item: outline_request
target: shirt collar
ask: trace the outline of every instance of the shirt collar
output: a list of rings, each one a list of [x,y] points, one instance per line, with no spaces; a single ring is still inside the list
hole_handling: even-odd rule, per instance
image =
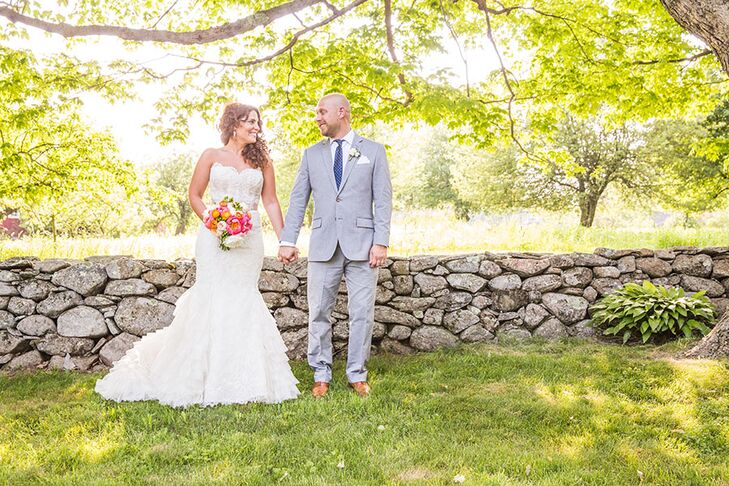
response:
[[[350,129],[350,131],[341,139],[351,146],[353,143],[354,135],[354,131]],[[335,143],[333,138],[329,138],[330,145],[332,145]]]

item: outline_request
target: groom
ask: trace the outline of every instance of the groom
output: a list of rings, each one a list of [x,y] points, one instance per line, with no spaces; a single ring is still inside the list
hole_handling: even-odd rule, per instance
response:
[[[311,226],[308,267],[308,301],[309,309],[308,362],[314,372],[313,396],[321,397],[327,394],[332,376],[332,334],[331,315],[342,276],[346,279],[348,296],[349,336],[346,372],[350,385],[360,396],[370,395],[366,364],[369,355],[374,321],[374,306],[379,266],[386,261],[390,227],[392,190],[384,145],[360,137],[351,129],[349,101],[343,94],[333,93],[322,97],[316,109],[316,121],[322,135],[327,138],[306,149],[292,190],[278,255],[279,261],[292,262],[299,256],[296,244],[310,195],[314,196],[314,214]]]

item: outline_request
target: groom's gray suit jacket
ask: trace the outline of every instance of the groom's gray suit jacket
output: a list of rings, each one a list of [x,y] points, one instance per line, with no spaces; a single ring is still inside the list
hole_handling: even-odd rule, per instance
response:
[[[392,188],[384,145],[364,138],[355,133],[351,151],[356,149],[360,155],[350,157],[349,153],[342,154],[346,163],[339,190],[336,186],[329,138],[306,149],[292,190],[281,241],[296,243],[310,196],[313,192],[314,208],[308,259],[312,261],[328,261],[333,256],[338,243],[346,259],[358,261],[369,260],[369,252],[373,244],[389,246],[390,223],[392,208]]]

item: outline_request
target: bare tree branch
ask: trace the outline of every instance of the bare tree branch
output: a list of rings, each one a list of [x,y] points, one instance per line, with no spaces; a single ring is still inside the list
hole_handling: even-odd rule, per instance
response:
[[[258,27],[267,25],[280,18],[322,2],[324,0],[293,0],[266,10],[262,10],[232,22],[202,30],[183,32],[147,29],[137,29],[117,26],[97,25],[88,25],[76,26],[61,22],[55,23],[22,14],[17,11],[5,6],[0,6],[0,15],[15,23],[23,24],[66,37],[74,37],[100,35],[115,36],[126,40],[144,42],[162,42],[189,45],[209,43],[230,38],[253,30]]]
[[[691,62],[702,57],[713,54],[713,51],[710,49],[706,49],[692,56],[676,59],[660,60],[638,61],[634,62],[634,64],[639,65],[651,65],[659,63],[674,63]]]
[[[176,6],[179,1],[180,0],[175,0],[170,6],[157,20],[152,26],[151,28],[154,29],[165,16]]]
[[[387,44],[388,49],[391,58],[394,63],[399,64],[399,62],[394,45],[394,38],[392,28],[392,23],[391,19],[392,15],[392,11],[391,0],[384,0],[384,8]],[[413,99],[413,95],[411,91],[406,88],[406,79],[403,73],[398,73],[398,79],[405,92],[406,98],[404,106],[409,105]]]

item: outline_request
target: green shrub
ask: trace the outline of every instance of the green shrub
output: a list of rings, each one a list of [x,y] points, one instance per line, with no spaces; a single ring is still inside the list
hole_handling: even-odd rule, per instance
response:
[[[628,341],[634,333],[639,333],[644,344],[653,336],[664,337],[682,334],[689,338],[696,329],[703,335],[709,332],[708,326],[714,322],[714,307],[702,291],[686,297],[683,288],[656,286],[649,281],[644,281],[642,285],[627,283],[622,288],[603,298],[592,306],[592,325],[596,327],[608,326],[603,333],[607,335],[617,335],[622,333],[624,343]]]

